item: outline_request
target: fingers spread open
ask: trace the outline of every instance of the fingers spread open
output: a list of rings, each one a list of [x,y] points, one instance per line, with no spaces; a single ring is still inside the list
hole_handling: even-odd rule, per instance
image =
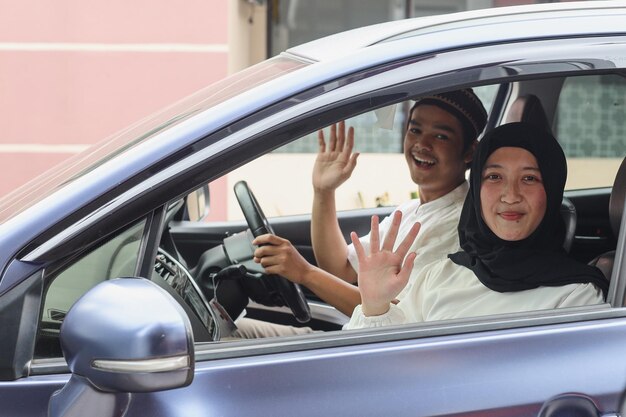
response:
[[[404,257],[411,247],[417,236],[419,232],[421,225],[419,222],[416,222],[411,228],[409,232],[397,248],[396,253],[400,256]]]
[[[378,216],[374,215],[371,219],[370,245],[370,251],[373,255],[373,253],[378,253],[380,250],[379,226],[379,220]]]
[[[319,153],[324,153],[326,150],[326,146],[323,129],[319,129],[321,130],[318,130],[318,137]]]
[[[356,153],[351,155],[345,168],[345,172],[349,174],[351,174],[355,167],[357,162],[357,159],[359,155],[360,154]]]
[[[359,153],[352,154],[354,146],[354,128],[350,127],[348,130],[346,141],[342,151],[342,158],[346,161],[346,166],[345,170],[351,173],[354,168],[356,164],[356,159]]]
[[[329,149],[330,152],[334,152],[336,150],[337,146],[337,128],[336,124],[332,124],[330,128]]]
[[[382,248],[383,250],[392,251],[395,243],[402,218],[402,213],[399,211],[395,211],[392,215],[392,220],[391,225],[385,237]]]
[[[343,152],[346,138],[345,133],[345,121],[341,121],[338,123],[337,132],[337,146],[336,150],[339,152]]]
[[[354,246],[355,250],[356,253],[360,263],[364,261],[366,256],[365,251],[359,239],[357,234],[354,231],[350,233],[351,240]]]
[[[415,252],[410,252],[406,257],[399,273],[397,276],[400,281],[406,284],[408,282],[414,263],[416,256]]]
[[[353,127],[349,127],[347,133],[347,137],[345,142],[346,144],[346,149],[348,153],[351,152],[354,146],[354,129]]]

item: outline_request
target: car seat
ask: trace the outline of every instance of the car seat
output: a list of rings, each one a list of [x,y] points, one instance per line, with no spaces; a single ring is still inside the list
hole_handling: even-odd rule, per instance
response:
[[[609,218],[612,231],[616,239],[619,234],[624,205],[626,198],[626,156],[621,164],[617,174],[615,178],[609,201]],[[615,250],[601,254],[588,263],[588,264],[598,267],[603,273],[607,280],[610,280],[612,272],[615,255]]]
[[[513,102],[507,114],[505,123],[520,122],[525,122],[533,124],[552,133],[551,125],[547,117],[545,110],[538,97],[532,94],[528,94],[517,97]]]

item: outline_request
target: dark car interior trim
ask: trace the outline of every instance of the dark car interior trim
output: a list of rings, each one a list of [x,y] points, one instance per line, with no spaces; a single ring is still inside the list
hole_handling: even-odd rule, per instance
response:
[[[8,294],[0,298],[0,320],[2,328],[2,336],[0,340],[0,381],[14,380],[28,375],[30,362],[33,355],[37,330],[37,326],[32,325],[40,320],[40,302],[43,291],[43,271],[39,271],[20,283]]]

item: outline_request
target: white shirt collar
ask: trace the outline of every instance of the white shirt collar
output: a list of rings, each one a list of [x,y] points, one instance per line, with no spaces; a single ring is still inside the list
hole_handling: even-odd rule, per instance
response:
[[[417,210],[440,210],[454,204],[463,203],[466,197],[467,193],[469,189],[469,185],[467,181],[463,181],[460,185],[453,190],[441,197],[427,203],[420,204]]]

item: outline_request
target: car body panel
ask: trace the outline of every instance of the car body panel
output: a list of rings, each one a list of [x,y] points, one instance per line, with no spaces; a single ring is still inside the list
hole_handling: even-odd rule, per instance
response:
[[[289,415],[295,405],[300,415],[352,415],[355,411],[364,416],[394,415],[421,416],[467,414],[487,411],[496,413],[513,406],[522,408],[520,413],[508,411],[505,415],[534,416],[546,399],[565,392],[583,392],[595,399],[604,413],[617,410],[625,380],[626,364],[622,363],[607,370],[598,356],[619,354],[619,349],[610,353],[598,344],[597,340],[624,340],[624,325],[621,321],[563,326],[559,329],[543,328],[481,333],[477,335],[455,335],[381,345],[377,344],[302,354],[284,354],[269,362],[263,358],[220,362],[198,369],[198,379],[206,372],[212,381],[221,381],[221,385],[214,386],[216,415],[252,416],[260,408],[265,408],[267,399],[298,397],[297,403],[277,400],[273,408],[277,415]],[[221,402],[231,388],[236,386],[240,400]],[[563,352],[563,355],[546,355],[547,351]],[[598,358],[597,363],[587,358]],[[541,372],[532,372],[540,367]]]
[[[203,360],[202,356],[215,357],[211,347],[196,346],[196,355],[201,359],[197,362],[195,380],[189,387],[153,394],[135,394],[128,416],[257,416],[260,410],[271,410],[272,415],[351,415],[376,416],[390,414],[402,416],[463,415],[480,415],[535,416],[545,401],[561,393],[578,392],[591,396],[603,413],[619,411],[622,392],[626,387],[626,361],[616,361],[626,340],[626,320],[608,318],[565,324],[418,338],[415,334],[403,336],[414,339],[383,344],[375,343],[336,348],[308,349],[294,352],[274,353],[227,359]],[[46,395],[63,384],[67,376],[31,376],[18,383],[0,382],[0,398],[11,407],[4,411],[19,411],[30,416],[39,416]],[[28,405],[9,401],[10,396],[20,396],[20,390],[32,391],[34,385],[39,392]],[[436,334],[436,322],[429,331]],[[421,334],[428,336],[429,330],[422,329]]]

